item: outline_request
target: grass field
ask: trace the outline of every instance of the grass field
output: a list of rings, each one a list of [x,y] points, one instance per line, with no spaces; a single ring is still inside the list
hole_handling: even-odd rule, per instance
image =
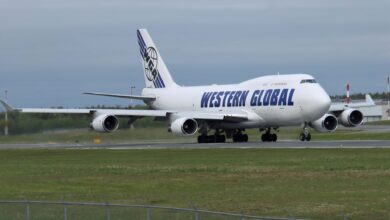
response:
[[[203,209],[236,212],[272,216],[287,216],[290,211],[295,217],[319,219],[341,219],[340,213],[345,212],[350,219],[390,219],[390,149],[200,149],[144,150],[36,150],[0,150],[0,199],[21,199],[83,201],[90,201],[132,204],[148,204],[184,207],[196,206]]]

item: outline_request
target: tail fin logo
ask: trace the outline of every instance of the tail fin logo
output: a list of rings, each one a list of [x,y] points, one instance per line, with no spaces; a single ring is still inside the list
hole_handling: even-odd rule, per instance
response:
[[[149,81],[153,81],[156,77],[158,72],[157,73],[158,57],[157,52],[154,47],[148,47],[144,52],[143,61],[144,59],[145,72],[146,76]]]

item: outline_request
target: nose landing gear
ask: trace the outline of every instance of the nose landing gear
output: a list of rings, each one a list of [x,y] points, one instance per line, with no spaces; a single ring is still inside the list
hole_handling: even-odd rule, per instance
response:
[[[303,131],[301,132],[299,136],[299,140],[304,141],[310,141],[311,139],[311,135],[307,128],[307,123],[305,123],[303,127]]]

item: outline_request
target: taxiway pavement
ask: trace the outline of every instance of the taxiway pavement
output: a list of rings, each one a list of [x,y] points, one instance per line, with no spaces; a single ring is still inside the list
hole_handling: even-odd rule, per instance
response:
[[[190,149],[203,148],[276,148],[390,148],[390,140],[365,140],[363,141],[359,140],[355,141],[350,140],[336,141],[317,141],[303,142],[295,140],[283,140],[276,142],[258,142],[236,143],[214,143],[202,144],[187,142],[141,142],[113,144],[108,143],[104,144],[81,144],[77,143],[71,144],[56,143],[20,144],[0,144],[0,149],[59,149],[63,148],[80,149],[175,149],[186,148]]]

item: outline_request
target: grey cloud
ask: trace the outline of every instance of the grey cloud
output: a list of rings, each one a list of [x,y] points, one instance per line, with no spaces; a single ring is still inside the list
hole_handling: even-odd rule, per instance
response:
[[[82,106],[96,104],[127,104],[124,100],[80,96],[80,93],[87,90],[107,92],[128,93],[130,84],[137,86],[136,92],[140,92],[143,85],[142,69],[135,32],[136,28],[147,27],[178,84],[190,85],[194,84],[231,83],[241,81],[267,73],[292,73],[303,72],[313,74],[331,94],[343,92],[345,83],[350,82],[355,91],[378,91],[390,68],[390,28],[389,1],[381,0],[375,2],[360,0],[346,1],[292,0],[200,1],[182,1],[177,0],[159,1],[91,0],[75,1],[29,0],[11,1],[3,1],[0,10],[0,90],[9,89],[12,103],[21,106]]]

